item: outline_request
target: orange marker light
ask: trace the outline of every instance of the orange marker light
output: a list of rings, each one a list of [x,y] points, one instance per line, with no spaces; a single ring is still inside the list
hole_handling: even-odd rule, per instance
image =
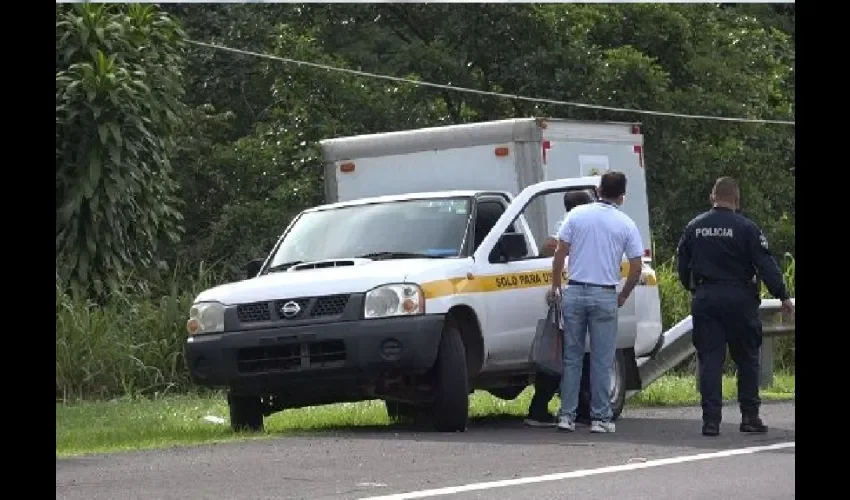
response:
[[[408,313],[414,312],[416,310],[417,306],[416,302],[410,299],[405,299],[402,304],[403,310]]]
[[[354,171],[355,169],[355,164],[351,162],[345,162],[347,163],[342,163],[340,166],[340,171],[344,173],[349,173]]]
[[[501,157],[508,156],[510,151],[509,148],[505,147],[497,147],[495,150],[495,155],[499,157]]]

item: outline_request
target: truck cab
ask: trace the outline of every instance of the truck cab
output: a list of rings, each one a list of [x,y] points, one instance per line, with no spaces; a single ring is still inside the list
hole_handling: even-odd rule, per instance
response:
[[[512,167],[479,163],[478,175],[470,175],[469,150],[450,153],[457,160],[447,173],[445,162],[425,162],[434,153],[422,152],[423,158],[387,155],[387,144],[370,156],[335,158],[331,150],[345,150],[338,141],[323,145],[333,176],[326,177],[326,191],[333,202],[300,212],[288,225],[266,258],[252,268],[247,279],[202,291],[189,312],[186,352],[191,375],[197,384],[228,389],[231,425],[235,429],[262,429],[264,416],[290,408],[358,400],[384,399],[390,417],[428,419],[438,431],[458,431],[467,428],[469,396],[476,388],[510,400],[529,385],[535,372],[529,357],[538,320],[547,315],[544,293],[551,286],[551,258],[540,256],[538,241],[546,234],[547,199],[559,198],[570,189],[594,190],[599,185],[599,175],[588,175],[530,182],[520,189],[518,181],[527,172],[486,181],[480,168],[505,172],[529,170],[517,161]],[[627,391],[641,388],[635,358],[652,349],[660,334],[660,304],[650,261],[645,262],[640,283],[620,312],[614,409],[618,417]],[[454,177],[429,183],[490,184],[480,189],[411,190],[409,175],[422,175],[409,166],[443,168],[442,174],[462,172]],[[351,138],[347,153],[357,149],[368,154],[370,142],[380,138]],[[402,165],[413,173],[393,180],[386,166]],[[509,150],[533,149],[529,144],[494,145]],[[492,127],[483,132],[487,141],[494,139]],[[377,189],[386,194],[359,196]]]

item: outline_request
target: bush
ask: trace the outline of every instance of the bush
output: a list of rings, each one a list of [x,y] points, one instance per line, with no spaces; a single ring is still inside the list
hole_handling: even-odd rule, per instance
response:
[[[674,262],[669,261],[659,265],[656,269],[661,297],[663,330],[667,330],[690,314],[690,295],[681,285],[678,280]],[[791,336],[777,337],[775,356],[775,368],[779,370],[793,372],[795,364],[795,338]],[[786,254],[784,259],[781,263],[786,284],[792,297],[795,295],[795,260],[790,254]],[[680,365],[676,372],[687,373],[693,373],[694,367],[693,357]],[[727,354],[726,371],[731,371],[735,368],[730,358]],[[761,298],[771,298],[770,294],[762,283]]]
[[[195,294],[213,283],[212,277],[201,266],[196,278],[188,286],[180,287],[176,278],[172,278],[169,286],[146,297],[120,290],[112,292],[104,303],[99,305],[73,292],[56,280],[56,382],[57,400],[65,401],[79,399],[160,394],[171,391],[182,392],[190,389],[188,373],[185,367],[183,346],[186,336],[186,316]],[[137,286],[125,286],[122,290],[139,290]]]
[[[220,281],[201,266],[188,283],[182,285],[177,272],[167,281],[168,285],[147,296],[115,291],[105,303],[99,306],[68,291],[57,279],[56,288],[56,381],[57,399],[63,401],[80,399],[162,394],[168,392],[183,392],[192,390],[183,354],[186,314],[196,293]],[[676,278],[672,263],[665,263],[657,268],[662,304],[662,318],[665,331],[689,314],[689,297]],[[794,369],[794,337],[778,339],[776,357],[778,369]],[[784,264],[786,280],[793,296],[795,274],[794,259],[789,257]],[[683,363],[681,371],[687,371],[689,363]],[[140,287],[126,287],[136,291]]]

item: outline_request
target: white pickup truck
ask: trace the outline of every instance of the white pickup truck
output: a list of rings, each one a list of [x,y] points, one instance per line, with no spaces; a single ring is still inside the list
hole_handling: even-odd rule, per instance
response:
[[[641,134],[638,125],[532,119],[519,119],[323,140],[327,204],[303,211],[290,222],[267,257],[249,264],[248,279],[200,292],[189,312],[186,356],[192,379],[202,386],[227,388],[232,429],[261,430],[264,416],[289,408],[375,399],[384,399],[390,418],[426,418],[439,431],[463,431],[467,426],[469,394],[479,388],[504,399],[514,399],[533,381],[534,369],[528,358],[538,320],[547,314],[544,294],[551,280],[551,258],[540,257],[537,246],[563,215],[563,193],[577,189],[594,192],[602,172],[610,168],[626,172],[628,183],[624,211],[638,223],[647,249],[640,283],[621,310],[612,405],[618,417],[628,392],[642,389],[636,359],[653,353],[661,338],[660,301],[652,264]],[[588,398],[585,386],[580,411],[587,412]]]

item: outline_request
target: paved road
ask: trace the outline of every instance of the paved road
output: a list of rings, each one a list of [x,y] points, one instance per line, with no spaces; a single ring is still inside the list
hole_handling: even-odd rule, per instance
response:
[[[56,460],[56,499],[267,499],[353,499],[571,472],[572,476],[552,481],[538,481],[435,497],[450,499],[496,498],[508,500],[607,498],[652,499],[748,498],[753,500],[794,498],[795,476],[795,448],[717,457],[682,463],[653,462],[663,459],[795,441],[794,403],[766,403],[762,413],[772,432],[763,436],[742,436],[737,430],[736,408],[728,405],[720,438],[703,438],[699,433],[699,408],[652,409],[626,409],[614,435],[592,435],[582,426],[573,434],[562,434],[550,429],[526,429],[517,421],[475,421],[466,433],[443,434],[388,427],[351,430],[256,441]],[[661,465],[636,470],[602,471],[588,475],[578,471],[640,463]]]
[[[630,471],[584,477],[561,481],[545,482],[436,497],[455,500],[503,498],[529,500],[574,499],[618,499],[641,500],[676,499],[701,500],[736,499],[787,499],[795,497],[795,454],[792,448],[778,451],[762,452],[757,455],[744,455]]]

